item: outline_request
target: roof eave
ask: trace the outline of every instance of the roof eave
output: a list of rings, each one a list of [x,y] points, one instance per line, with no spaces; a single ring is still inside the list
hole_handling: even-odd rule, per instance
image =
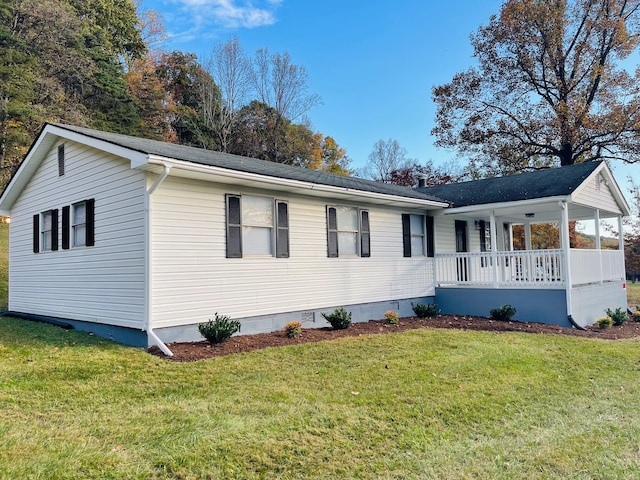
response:
[[[318,192],[334,195],[340,194],[365,199],[380,204],[400,204],[433,208],[448,208],[448,203],[431,200],[355,189],[290,179],[279,177],[253,173],[213,166],[198,164],[192,162],[164,157],[156,155],[148,155],[148,165],[170,166],[172,174],[175,174],[175,170],[183,170],[215,176],[216,179],[225,178],[243,181],[253,186],[266,185],[283,187],[284,186],[303,193]]]
[[[512,208],[516,207],[533,206],[541,204],[556,202],[569,201],[571,196],[564,195],[562,196],[555,196],[538,198],[526,200],[520,200],[505,202],[482,204],[448,208],[443,214],[447,215],[471,213]]]

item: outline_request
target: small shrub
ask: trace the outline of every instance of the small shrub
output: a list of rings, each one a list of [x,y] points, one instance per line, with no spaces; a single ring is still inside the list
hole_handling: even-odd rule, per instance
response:
[[[624,324],[627,320],[627,314],[625,310],[619,307],[614,310],[610,309],[606,309],[605,313],[612,319],[613,325],[620,326]]]
[[[295,338],[301,335],[302,329],[302,325],[300,322],[296,321],[291,321],[286,324],[284,328],[287,337],[291,338]]]
[[[222,343],[229,338],[235,333],[239,331],[241,325],[239,321],[235,320],[231,320],[229,316],[223,315],[219,315],[216,311],[214,319],[210,319],[207,323],[199,324],[198,327],[199,331],[204,338],[211,343],[214,344]]]
[[[613,319],[610,317],[602,317],[597,319],[595,323],[597,324],[599,328],[604,329],[610,328],[613,323]]]
[[[433,317],[437,316],[440,312],[436,303],[428,304],[420,304],[422,303],[415,304],[411,304],[414,314],[420,318]]]
[[[331,325],[336,330],[340,329],[344,329],[348,328],[351,323],[351,313],[346,311],[343,307],[339,307],[330,314],[323,313],[321,314]]]
[[[490,310],[490,315],[492,319],[502,321],[510,321],[516,313],[516,308],[508,304],[507,305],[503,305],[497,308]]]
[[[635,322],[640,322],[640,309],[638,309],[632,313],[632,317]]]
[[[384,315],[385,321],[390,324],[398,324],[399,320],[398,313],[392,310],[390,310],[384,313]]]

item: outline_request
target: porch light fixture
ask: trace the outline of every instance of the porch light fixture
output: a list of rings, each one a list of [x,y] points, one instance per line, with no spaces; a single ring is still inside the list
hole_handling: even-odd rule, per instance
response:
[[[476,230],[478,231],[481,230],[481,222],[479,220],[476,220],[474,221],[475,229]]]
[[[531,218],[535,217],[535,213],[525,213],[525,217],[527,218]]]

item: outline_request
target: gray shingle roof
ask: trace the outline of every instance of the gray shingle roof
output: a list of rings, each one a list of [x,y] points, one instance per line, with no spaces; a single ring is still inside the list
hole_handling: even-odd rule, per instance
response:
[[[549,197],[570,195],[602,162],[587,162],[579,164],[501,177],[497,177],[451,184],[421,188],[417,190],[450,202],[455,207],[517,201]]]
[[[350,177],[262,160],[214,151],[168,143],[120,134],[106,132],[80,127],[61,124],[51,124],[57,127],[145,154],[151,154],[188,162],[266,176],[339,187],[360,191],[391,195],[408,198],[443,202],[428,193],[409,188],[381,183],[354,177]]]

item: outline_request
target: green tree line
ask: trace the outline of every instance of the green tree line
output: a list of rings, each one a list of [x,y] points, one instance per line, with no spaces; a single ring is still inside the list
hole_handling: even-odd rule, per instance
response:
[[[319,97],[308,92],[306,69],[292,62],[288,54],[273,54],[264,49],[249,58],[236,38],[212,47],[210,59],[199,60],[193,53],[179,51],[167,52],[161,48],[164,32],[163,20],[153,11],[139,12],[131,0],[5,0],[0,3],[0,183],[5,184],[19,165],[45,122],[61,122],[210,149],[348,175],[349,157],[332,137],[313,130],[305,114],[321,101]]]

